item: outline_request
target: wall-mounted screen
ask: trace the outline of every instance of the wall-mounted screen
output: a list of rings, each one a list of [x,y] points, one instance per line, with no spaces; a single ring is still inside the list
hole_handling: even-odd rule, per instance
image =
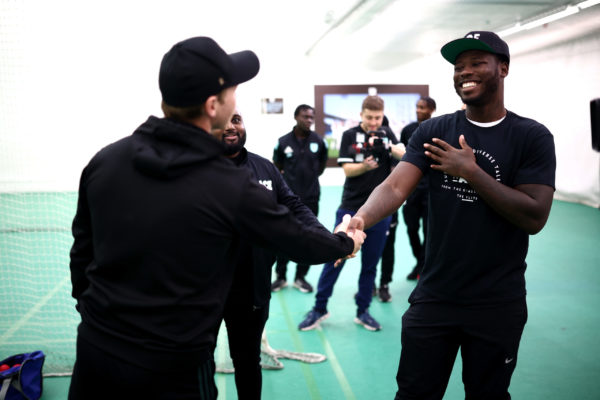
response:
[[[338,155],[341,138],[344,131],[361,123],[360,114],[362,102],[367,95],[376,94],[383,98],[385,105],[384,113],[388,120],[390,128],[399,137],[401,129],[411,122],[416,120],[416,104],[419,98],[429,94],[429,85],[367,85],[315,85],[315,131],[323,136],[329,147],[329,166],[337,165],[336,160]]]

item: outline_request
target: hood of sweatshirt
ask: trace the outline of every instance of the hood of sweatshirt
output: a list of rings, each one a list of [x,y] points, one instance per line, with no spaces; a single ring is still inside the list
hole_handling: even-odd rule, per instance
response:
[[[204,130],[195,126],[170,119],[151,116],[133,134],[134,155],[133,160],[135,166],[140,172],[154,177],[167,179],[183,174],[191,167],[223,155],[224,145]]]

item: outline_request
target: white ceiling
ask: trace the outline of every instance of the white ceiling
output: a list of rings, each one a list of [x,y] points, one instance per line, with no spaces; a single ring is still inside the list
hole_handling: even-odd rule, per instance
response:
[[[278,43],[286,43],[285,49],[275,45],[275,51],[289,51],[302,52],[309,57],[334,57],[351,54],[357,55],[370,70],[384,70],[438,52],[441,46],[450,40],[464,36],[469,30],[485,30],[498,31],[512,26],[517,22],[524,22],[583,1],[547,0],[426,0],[417,2],[402,0],[360,0],[356,1],[328,0],[306,0],[295,4],[283,15],[277,15],[278,9],[271,11],[272,21],[282,22],[276,33]],[[600,5],[595,5],[567,18],[531,30],[506,37],[513,54],[600,31]],[[267,42],[263,51],[273,51],[274,47]]]

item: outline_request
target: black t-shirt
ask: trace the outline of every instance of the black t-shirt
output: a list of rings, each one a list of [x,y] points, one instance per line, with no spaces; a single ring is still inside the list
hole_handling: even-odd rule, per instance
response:
[[[521,117],[509,111],[504,120],[495,126],[484,128],[474,125],[466,119],[464,110],[424,121],[413,134],[403,160],[414,164],[423,171],[429,190],[429,219],[425,266],[420,279],[410,298],[409,302],[444,301],[473,305],[506,302],[525,296],[525,281],[524,276],[529,235],[496,213],[464,180],[430,168],[432,160],[424,155],[423,143],[432,143],[432,138],[439,138],[460,149],[458,141],[460,135],[464,135],[468,145],[473,148],[478,165],[499,182],[511,188],[521,184],[541,184],[554,187],[556,163],[553,137],[546,127],[533,120]]]
[[[417,128],[419,127],[419,123],[415,121],[407,125],[402,129],[400,137],[400,142],[404,144],[407,148],[411,137]],[[427,185],[424,179],[422,179],[417,186],[413,192],[414,195],[417,196],[421,193],[424,193],[427,189]]]
[[[378,161],[379,167],[355,177],[347,177],[345,181],[340,208],[353,211],[357,211],[364,204],[371,193],[380,183],[384,181],[391,172],[391,168],[396,162],[388,151],[382,153],[382,155]],[[359,125],[344,132],[342,137],[338,160],[338,164],[361,162],[364,156],[357,148],[364,145],[367,140],[369,135]],[[396,136],[388,127],[379,128],[386,133],[383,138],[384,144],[389,143],[398,144]]]

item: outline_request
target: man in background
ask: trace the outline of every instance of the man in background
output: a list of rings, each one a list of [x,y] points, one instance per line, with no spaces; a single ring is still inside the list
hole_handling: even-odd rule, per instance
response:
[[[400,159],[404,153],[403,146],[396,146],[397,138],[389,127],[382,126],[384,114],[384,100],[378,96],[367,96],[363,101],[360,114],[361,123],[343,133],[339,154],[338,162],[342,167],[346,176],[342,196],[342,201],[336,213],[336,226],[340,223],[345,214],[353,215],[367,199],[375,187],[389,176],[394,159]],[[377,266],[386,242],[386,236],[390,222],[389,216],[375,224],[366,232],[367,236],[361,251],[361,267],[358,285],[358,293],[354,296],[357,309],[354,322],[371,331],[381,330],[381,326],[369,313]],[[327,306],[328,301],[333,292],[334,286],[344,266],[344,261],[337,266],[332,263],[325,264],[319,279],[314,307],[307,314],[298,327],[304,331],[316,328],[321,321],[329,317]]]
[[[273,162],[281,172],[285,181],[289,187],[317,217],[319,209],[320,191],[319,177],[324,171],[328,156],[328,151],[326,143],[317,133],[311,130],[315,118],[313,107],[302,103],[296,109],[294,113],[296,124],[290,132],[279,138],[273,153]],[[271,291],[278,291],[287,286],[286,278],[288,259],[282,256],[277,257],[276,278],[271,287]],[[311,265],[301,263],[297,265],[293,286],[302,292],[313,292],[313,287],[306,281],[305,277]]]
[[[260,351],[262,334],[269,314],[271,268],[276,258],[276,252],[255,245],[243,239],[240,244],[232,286],[225,305],[224,318],[227,330],[230,354],[233,362],[238,400],[261,400],[262,376]],[[249,151],[244,147],[246,140],[246,130],[241,113],[236,110],[224,130],[212,131],[218,136],[222,136],[222,141],[225,146],[225,154],[239,167],[250,171],[254,180],[264,186],[265,190],[274,201],[287,207],[299,221],[306,226],[327,231],[319,222],[311,210],[302,203],[298,197],[288,188],[279,171],[270,161]]]
[[[423,266],[425,254],[427,225],[428,192],[426,183],[423,179],[408,198],[402,208],[402,212],[412,252],[416,260],[416,264],[407,276],[407,280],[414,280],[418,279]],[[436,109],[436,102],[430,97],[425,96],[420,98],[416,105],[416,109],[417,121],[411,123],[404,127],[401,133],[400,140],[406,147],[413,133],[422,122],[431,118],[432,114]],[[422,225],[423,231],[423,238],[422,241],[419,232]]]

